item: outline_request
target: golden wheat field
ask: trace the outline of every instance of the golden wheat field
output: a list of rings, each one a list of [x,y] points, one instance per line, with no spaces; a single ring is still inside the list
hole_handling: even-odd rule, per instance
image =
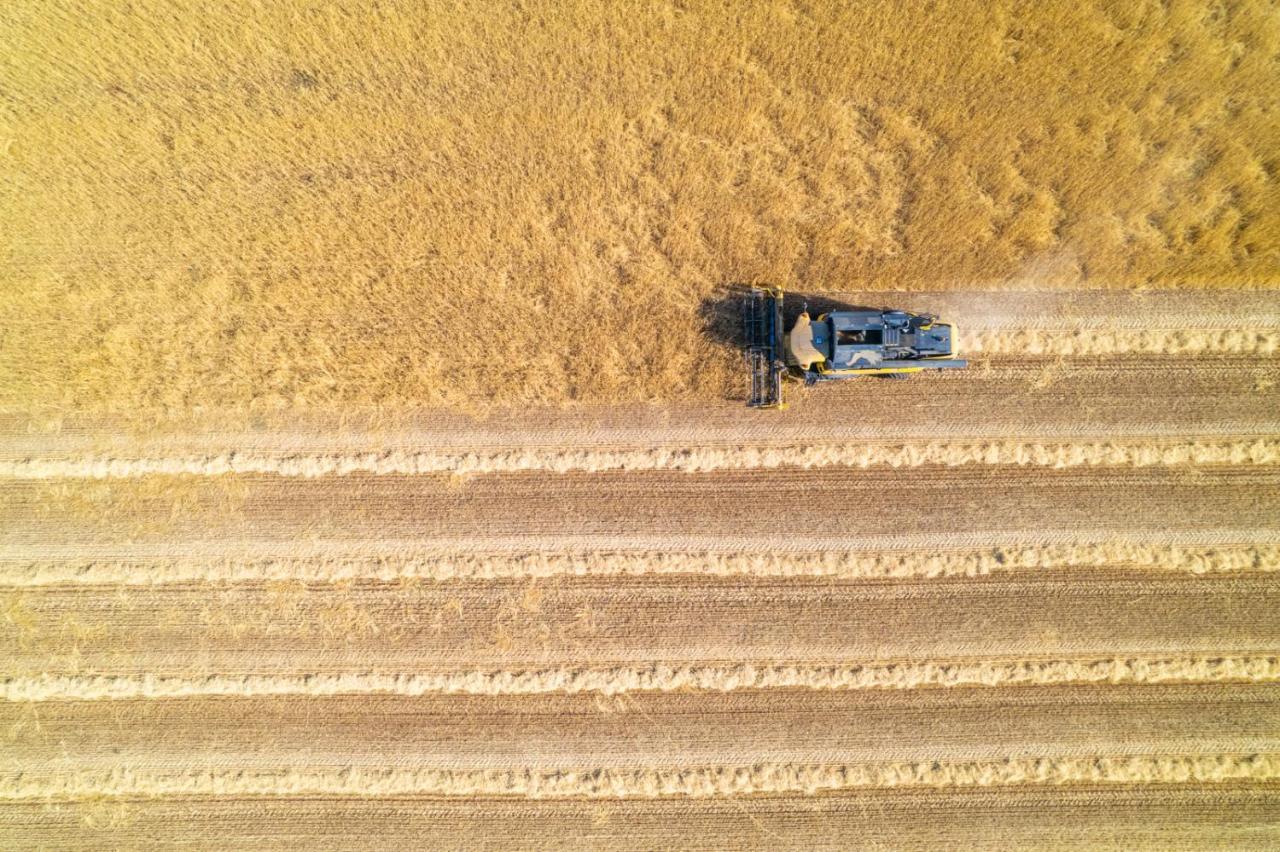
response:
[[[580,2],[9,0],[0,7],[0,840],[4,848],[1276,848],[1280,837],[1280,12],[1274,0],[1076,2]],[[812,300],[936,312],[957,325],[968,370],[791,389],[787,412],[747,410],[735,287],[768,282]]]

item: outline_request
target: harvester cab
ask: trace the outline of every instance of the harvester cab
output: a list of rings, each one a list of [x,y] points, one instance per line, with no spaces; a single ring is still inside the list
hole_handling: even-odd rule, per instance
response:
[[[889,309],[833,311],[814,317],[802,311],[788,331],[784,329],[783,290],[755,288],[749,293],[743,309],[751,383],[749,407],[784,408],[783,379],[790,378],[811,384],[867,376],[904,379],[919,371],[966,368],[967,361],[954,358],[956,338],[954,327],[927,315]]]

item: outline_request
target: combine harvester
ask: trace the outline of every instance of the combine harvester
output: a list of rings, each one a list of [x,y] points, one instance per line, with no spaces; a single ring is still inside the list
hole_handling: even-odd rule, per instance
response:
[[[811,319],[807,310],[801,313],[789,331],[784,331],[783,290],[754,288],[749,294],[743,309],[752,386],[748,406],[756,408],[784,408],[782,385],[784,377],[805,381],[806,385],[865,376],[908,378],[910,374],[930,370],[965,368],[968,361],[953,358],[956,336],[951,325],[936,321],[932,316],[890,309],[833,311]]]

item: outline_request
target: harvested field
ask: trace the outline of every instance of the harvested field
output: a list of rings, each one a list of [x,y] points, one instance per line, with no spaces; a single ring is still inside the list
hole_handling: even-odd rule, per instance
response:
[[[916,426],[904,434],[890,410],[848,420],[877,384],[803,395],[786,415],[748,417],[736,401],[635,408],[533,410],[475,422],[458,415],[409,414],[393,423],[353,413],[338,427],[321,415],[300,416],[290,428],[233,429],[223,422],[142,431],[81,416],[52,434],[9,429],[0,448],[0,584],[6,589],[0,719],[14,746],[0,782],[0,815],[23,842],[73,846],[94,838],[131,844],[167,820],[174,838],[209,832],[238,845],[336,844],[335,831],[377,820],[377,841],[457,836],[515,846],[798,845],[880,837],[895,843],[1233,844],[1275,838],[1280,746],[1280,466],[1276,451],[1275,355],[1073,356],[993,355],[980,369],[884,390]]]
[[[19,0],[0,9],[0,517],[0,836],[17,847],[459,848],[1276,847],[1280,842],[1280,145],[1280,19],[1268,2],[1100,4],[541,3],[41,4]],[[731,284],[768,281],[823,303],[931,310],[956,323],[969,370],[793,389],[786,413],[745,410]]]

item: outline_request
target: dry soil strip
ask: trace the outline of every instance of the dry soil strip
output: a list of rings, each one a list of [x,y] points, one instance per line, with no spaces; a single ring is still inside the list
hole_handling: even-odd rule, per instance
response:
[[[412,696],[435,694],[511,695],[561,693],[619,694],[628,692],[693,690],[720,692],[749,689],[839,690],[1109,683],[1113,684],[1210,683],[1280,683],[1280,657],[1275,655],[1035,660],[988,660],[968,662],[916,662],[820,665],[735,664],[729,665],[628,665],[600,668],[555,668],[502,671],[469,671],[432,674],[310,674],[298,676],[212,675],[202,677],[81,675],[47,675],[0,679],[0,699],[27,702],[78,700],[165,699],[223,696],[240,697],[381,694]]]
[[[625,799],[532,799],[513,797],[268,798],[190,797],[87,800],[68,807],[33,799],[4,803],[3,815],[10,846],[22,849],[148,848],[160,837],[176,848],[205,848],[215,836],[219,847],[239,850],[336,849],[352,846],[348,838],[375,838],[382,847],[396,849],[571,849],[583,847],[646,852],[656,849],[966,849],[1258,849],[1280,845],[1275,815],[1280,807],[1280,792],[1271,784],[1178,784],[1170,785],[866,788],[815,796],[799,794],[754,797]]]
[[[756,446],[608,449],[537,448],[453,453],[394,451],[341,454],[303,454],[283,455],[229,452],[206,456],[123,458],[96,455],[58,459],[31,458],[0,460],[0,478],[32,480],[64,479],[123,479],[157,475],[184,476],[265,475],[309,478],[358,474],[385,475],[474,475],[534,472],[571,473],[662,471],[694,473],[782,468],[851,467],[909,468],[930,465],[953,467],[978,465],[1038,467],[1060,469],[1083,467],[1145,467],[1199,465],[1280,465],[1280,438],[1242,440],[1149,441],[1129,442],[928,441],[888,444],[863,442],[837,445],[809,444],[769,447]]]
[[[676,763],[826,762],[839,763],[1113,755],[1280,753],[1280,684],[1092,685],[998,688],[835,691],[748,690],[731,693],[684,692],[602,695],[476,696],[469,695],[218,698],[183,700],[0,702],[0,726],[8,732],[7,771],[108,770],[121,766],[121,753],[135,771],[222,766],[262,770],[344,755],[365,755],[383,767],[526,765],[566,769],[595,765],[660,766]]]
[[[992,547],[964,552],[867,552],[863,551],[775,552],[757,550],[748,552],[615,551],[492,553],[467,552],[411,555],[334,556],[189,559],[0,560],[0,586],[20,588],[68,585],[154,586],[204,583],[216,585],[269,582],[341,583],[365,581],[527,579],[573,576],[635,576],[693,575],[727,577],[824,577],[843,580],[967,577],[1089,568],[1203,575],[1230,573],[1272,573],[1280,571],[1280,545],[1186,546],[1122,542],[1090,544],[1052,544],[1023,547]]]
[[[1134,784],[1195,784],[1237,781],[1262,782],[1280,780],[1280,754],[1224,754],[1121,757],[1011,759],[955,762],[934,761],[839,764],[762,763],[746,766],[695,766],[675,768],[593,767],[575,771],[521,768],[475,769],[285,768],[275,772],[222,769],[148,773],[129,769],[39,777],[19,774],[0,778],[0,800],[181,796],[339,796],[372,797],[424,795],[447,796],[515,796],[529,798],[607,798],[716,797],[759,794],[814,793],[865,788],[981,787],[1037,785]]]

